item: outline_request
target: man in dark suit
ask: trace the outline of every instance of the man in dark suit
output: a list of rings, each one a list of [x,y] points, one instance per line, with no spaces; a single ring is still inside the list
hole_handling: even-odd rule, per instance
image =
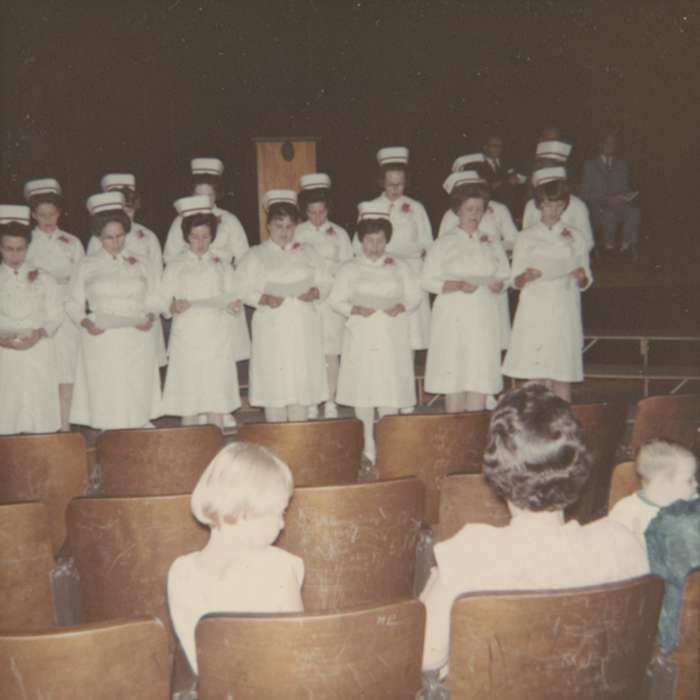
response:
[[[489,183],[495,199],[507,205],[514,217],[520,217],[524,203],[524,189],[525,177],[516,172],[515,168],[505,166],[502,159],[503,147],[503,139],[498,135],[492,133],[486,140],[482,148],[485,158],[482,173]]]
[[[636,193],[631,190],[629,179],[629,169],[626,161],[615,155],[617,143],[615,134],[609,133],[600,143],[598,155],[584,162],[581,195],[589,207],[594,226],[602,232],[602,242],[606,250],[614,250],[617,227],[622,226],[621,252],[635,252],[638,243],[640,219],[640,210],[635,204]]]

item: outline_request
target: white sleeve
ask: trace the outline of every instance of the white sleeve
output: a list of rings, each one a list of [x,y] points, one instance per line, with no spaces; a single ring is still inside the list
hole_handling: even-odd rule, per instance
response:
[[[454,227],[454,218],[455,216],[451,209],[448,209],[443,215],[439,226],[438,235],[438,239]]]
[[[502,209],[500,209],[499,224],[500,234],[503,241],[503,246],[505,250],[512,250],[514,247],[518,232],[508,208],[504,205]]]
[[[336,229],[339,242],[338,250],[339,254],[339,260],[341,263],[352,259],[354,253],[351,241],[347,231],[341,228],[336,226]]]
[[[329,303],[332,309],[345,316],[350,316],[353,305],[351,298],[351,280],[352,274],[351,263],[346,263],[341,266],[336,275],[333,283],[329,297]]]
[[[422,294],[419,282],[419,276],[405,263],[397,261],[400,266],[400,273],[402,277],[404,292],[404,299],[403,303],[408,313],[418,308],[422,300]]]
[[[195,638],[195,629],[205,607],[201,603],[199,592],[193,590],[183,569],[182,562],[177,559],[170,568],[167,580],[167,594],[169,610],[175,633],[185,653],[192,670],[196,673],[198,669],[197,664]]]
[[[58,328],[64,320],[64,307],[62,302],[60,301],[61,297],[57,284],[51,275],[40,273],[40,277],[44,286],[45,294],[45,316],[42,323],[42,327],[46,332],[49,337],[53,336]]]
[[[87,254],[92,255],[100,249],[101,245],[100,241],[98,237],[93,235],[90,235],[88,244],[87,249]]]
[[[426,251],[430,250],[434,242],[430,221],[424,206],[418,202],[416,204],[416,221],[418,230],[419,238],[423,246]]]
[[[444,283],[444,276],[442,270],[442,262],[444,247],[443,242],[438,242],[427,254],[421,273],[420,278],[421,285],[424,290],[437,295],[441,294]]]
[[[241,298],[245,304],[254,308],[258,307],[260,299],[264,292],[266,277],[254,249],[250,249],[242,258],[237,268],[237,274],[240,286],[240,290]]]
[[[537,224],[540,220],[540,213],[535,204],[534,199],[530,199],[526,204],[524,211],[523,218],[522,229],[524,230]]]
[[[87,316],[85,311],[86,305],[85,280],[86,259],[84,259],[78,267],[71,283],[68,299],[66,301],[65,308],[66,312],[76,325],[80,325],[81,321]]]
[[[163,257],[166,264],[170,263],[174,259],[175,259],[186,246],[181,227],[182,217],[178,215],[173,221],[169,229],[166,240],[163,253]]]
[[[175,263],[168,264],[163,273],[160,286],[159,293],[162,315],[167,318],[171,318],[170,305],[173,299],[177,297],[178,275],[180,266]]]
[[[237,265],[245,254],[250,248],[248,239],[244,229],[239,219],[235,215],[231,214],[232,242],[232,252],[235,263]]]

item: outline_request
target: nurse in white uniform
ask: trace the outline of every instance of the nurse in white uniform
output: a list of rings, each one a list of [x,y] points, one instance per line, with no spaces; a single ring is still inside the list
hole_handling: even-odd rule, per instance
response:
[[[591,285],[592,279],[589,263],[588,246],[585,236],[562,219],[568,202],[569,192],[566,182],[557,178],[549,180],[541,176],[534,194],[542,215],[542,221],[520,233],[515,247],[512,266],[512,285],[521,291],[513,327],[511,342],[503,366],[503,373],[514,378],[543,380],[561,398],[570,401],[571,395],[570,383],[583,381],[583,364],[582,360],[583,338],[580,299],[580,293]]]
[[[57,284],[58,296],[61,305],[65,306],[78,264],[84,255],[83,244],[77,237],[60,229],[58,224],[62,209],[62,191],[59,183],[54,179],[48,178],[27,182],[24,189],[25,199],[30,207],[35,226],[32,231],[27,260],[29,264],[50,275]],[[58,378],[58,391],[61,408],[61,430],[70,430],[69,420],[76,370],[80,333],[78,328],[65,313],[53,340],[57,356]]]
[[[532,181],[533,187],[537,187],[537,170],[557,168],[558,179],[567,180],[567,173],[565,167],[572,148],[570,144],[558,141],[543,141],[537,144],[535,159],[535,170]],[[595,242],[588,208],[584,201],[575,195],[570,194],[568,203],[561,217],[564,223],[578,230],[583,236],[589,252],[593,249]],[[532,227],[541,220],[541,211],[537,206],[534,196],[526,204],[523,216],[523,230]]]
[[[414,365],[411,348],[409,315],[421,302],[422,295],[416,276],[407,263],[388,253],[388,244],[394,236],[389,202],[376,200],[359,204],[357,235],[362,252],[354,259],[344,264],[337,273],[330,297],[331,307],[348,318],[344,335],[337,398],[338,403],[354,407],[356,416],[362,421],[364,428],[364,455],[371,462],[375,462],[374,419],[376,409],[380,418],[415,405]]]
[[[124,196],[117,191],[90,196],[87,203],[92,234],[100,239],[103,248],[82,259],[73,283],[67,309],[76,324],[82,327],[80,353],[70,422],[103,430],[108,429],[153,427],[149,420],[161,415],[161,394],[156,349],[150,333],[161,307],[158,295],[158,284],[147,262],[124,250],[130,220],[124,209]]]
[[[152,274],[157,278],[161,277],[163,270],[163,262],[160,242],[156,234],[142,224],[135,221],[136,212],[140,209],[140,196],[136,189],[136,180],[134,175],[129,173],[112,173],[104,176],[101,181],[102,192],[109,192],[118,191],[124,195],[125,203],[125,210],[131,222],[131,227],[126,237],[125,252],[145,261],[152,269]],[[159,366],[165,366],[167,362],[163,329],[160,318],[158,318],[151,332],[158,354]],[[88,255],[98,251],[102,248],[99,238],[92,236],[88,244]]]
[[[421,277],[423,289],[437,295],[433,308],[431,339],[427,358],[425,382],[427,392],[446,395],[446,410],[451,413],[466,411],[484,410],[487,396],[499,393],[502,389],[501,362],[501,335],[498,298],[504,294],[505,284],[509,277],[509,265],[500,240],[482,230],[480,224],[488,203],[489,189],[484,183],[474,183],[474,171],[452,173],[444,187],[451,192],[452,209],[458,217],[459,225],[439,238],[428,255]]]
[[[312,246],[293,241],[294,231],[299,219],[296,193],[291,190],[271,190],[263,197],[263,206],[267,214],[268,240],[251,248],[241,261],[238,269],[243,302],[255,309],[253,317],[249,399],[251,405],[264,407],[266,420],[271,422],[302,421],[307,419],[309,406],[329,399],[324,363],[323,324],[319,301],[325,299],[329,292],[331,280],[324,260]]]
[[[300,243],[311,245],[326,262],[328,273],[334,276],[341,264],[354,256],[350,239],[345,229],[328,219],[331,205],[331,179],[327,174],[321,173],[304,174],[300,179],[299,209],[304,221],[296,227],[294,240]],[[324,347],[329,395],[329,399],[324,405],[324,414],[326,418],[338,418],[338,411],[335,400],[339,367],[339,357],[342,347],[342,340],[345,318],[332,309],[327,300],[320,302],[324,329]],[[315,405],[310,408],[309,418],[318,418],[318,409]]]
[[[170,363],[163,393],[163,413],[182,416],[182,425],[197,424],[202,416],[207,422],[223,427],[223,417],[240,407],[239,385],[233,355],[233,325],[227,322],[227,315],[241,312],[242,305],[237,293],[234,269],[210,249],[216,239],[218,224],[208,197],[200,195],[178,199],[174,206],[182,219],[183,234],[189,248],[169,263],[164,273],[160,289],[162,304],[174,317],[169,340]]]
[[[63,320],[64,313],[61,295],[57,284],[51,275],[33,266],[27,260],[30,235],[30,209],[26,206],[0,205],[0,253],[2,260],[0,267],[0,397],[0,435],[53,432],[59,430],[61,423],[58,388],[59,372],[55,347],[55,334]]]

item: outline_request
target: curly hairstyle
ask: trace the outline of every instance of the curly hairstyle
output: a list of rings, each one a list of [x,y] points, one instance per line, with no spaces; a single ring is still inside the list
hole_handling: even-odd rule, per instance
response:
[[[124,210],[120,209],[115,209],[96,213],[90,217],[90,231],[93,236],[99,237],[106,225],[110,223],[120,223],[124,229],[125,233],[129,233],[131,229],[131,220]]]
[[[200,226],[208,226],[211,234],[211,243],[215,240],[218,228],[218,218],[212,213],[201,213],[183,218],[181,222],[181,229],[185,240],[188,241],[193,228]]]
[[[356,233],[358,239],[361,243],[366,235],[376,233],[383,232],[385,235],[387,244],[391,240],[393,229],[391,222],[387,219],[380,218],[374,219],[362,219],[356,226]]]

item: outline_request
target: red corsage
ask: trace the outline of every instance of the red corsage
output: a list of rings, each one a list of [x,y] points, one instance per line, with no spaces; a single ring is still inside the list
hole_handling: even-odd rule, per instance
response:
[[[38,275],[38,270],[35,269],[28,272],[27,277],[28,281],[31,283],[35,281],[37,279]]]
[[[125,258],[126,262],[130,265],[135,265],[138,261],[136,257],[132,256],[129,256]]]
[[[70,241],[65,235],[60,235],[58,238],[58,240],[62,242],[67,244],[71,242]]]
[[[145,233],[143,229],[139,228],[136,233],[139,238],[143,238],[145,237]]]
[[[411,207],[409,203],[408,202],[404,202],[401,208],[401,211],[404,213],[408,213],[411,211]]]
[[[566,228],[562,230],[561,235],[561,236],[565,238],[572,239],[573,237],[570,231]]]
[[[221,258],[217,256],[214,256],[212,259],[214,263],[221,263]]]
[[[384,265],[394,265],[395,263],[395,259],[391,257],[387,257],[384,261]]]
[[[490,239],[489,239],[488,235],[483,234],[482,236],[481,234],[479,241],[482,243],[488,243]]]
[[[335,235],[335,229],[331,226],[330,226],[325,230],[326,235],[331,236]]]
[[[301,248],[301,244],[299,242],[295,242],[292,246],[292,250],[297,250]]]

